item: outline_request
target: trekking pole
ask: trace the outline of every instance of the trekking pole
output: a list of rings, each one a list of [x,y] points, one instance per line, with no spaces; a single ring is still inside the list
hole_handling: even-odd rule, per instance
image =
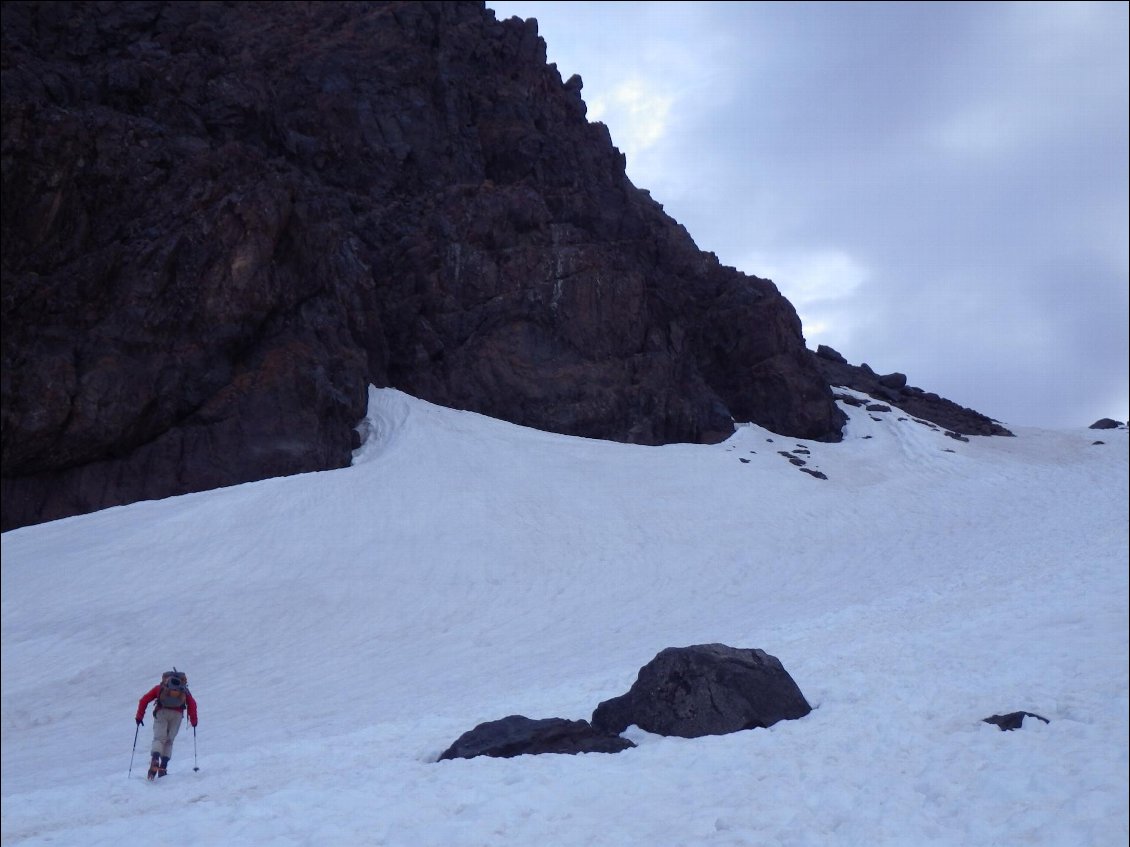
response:
[[[127,780],[132,775],[132,766],[136,749],[136,745],[141,724],[139,722],[135,728],[135,737],[133,743],[133,749],[131,753],[131,757],[129,769],[127,773]]]
[[[197,764],[197,751],[196,732],[196,728],[197,727],[193,726],[194,744],[194,772],[198,772],[200,770]]]

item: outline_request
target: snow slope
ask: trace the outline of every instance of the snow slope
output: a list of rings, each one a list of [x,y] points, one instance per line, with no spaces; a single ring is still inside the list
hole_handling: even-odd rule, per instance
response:
[[[157,832],[208,845],[950,845],[1121,845],[1128,835],[1128,433],[1016,429],[1018,438],[955,440],[898,412],[873,414],[854,407],[843,444],[801,443],[748,424],[723,444],[640,447],[542,433],[375,388],[353,467],[133,505],[5,533],[2,537],[2,833],[4,845],[149,845]],[[600,701],[627,691],[640,667],[665,647],[708,642],[763,649],[781,660],[815,709],[806,719],[727,736],[688,740],[627,732],[639,747],[622,753],[434,761],[466,729],[510,714],[587,719]],[[151,722],[141,729],[129,778],[136,700],[173,665],[186,672],[201,709],[198,733],[182,729],[167,779],[150,785],[143,776]],[[1051,720],[1004,733],[980,719],[1019,709]],[[819,481],[779,453],[789,451],[829,477]]]

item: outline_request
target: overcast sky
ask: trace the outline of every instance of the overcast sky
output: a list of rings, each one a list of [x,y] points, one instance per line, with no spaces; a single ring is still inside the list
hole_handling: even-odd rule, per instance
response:
[[[828,344],[856,364],[867,363],[880,372],[902,371],[915,384],[1014,426],[1086,426],[1101,417],[1128,418],[1128,11],[1127,3],[994,3],[488,2],[500,18],[534,18],[563,79],[579,73],[590,120],[606,122],[634,184],[649,191],[705,250],[746,273],[771,278],[799,311],[809,347]]]

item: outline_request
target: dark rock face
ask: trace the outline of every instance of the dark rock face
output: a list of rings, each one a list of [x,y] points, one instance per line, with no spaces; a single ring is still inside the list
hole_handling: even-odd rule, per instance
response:
[[[132,502],[349,463],[369,383],[549,431],[640,443],[715,442],[731,435],[733,419],[804,439],[838,440],[843,421],[826,380],[804,344],[796,312],[771,283],[722,266],[625,175],[624,160],[602,124],[587,122],[579,77],[562,82],[533,21],[497,21],[481,2],[239,3],[158,2],[5,3],[3,16],[2,155],[2,529]]]
[[[820,344],[813,358],[827,382],[833,386],[841,386],[865,393],[879,400],[890,402],[913,416],[933,423],[958,435],[984,435],[1013,436],[1011,432],[994,420],[976,411],[959,405],[938,395],[907,384],[907,377],[899,372],[880,376],[865,364],[858,366],[850,365],[841,354],[829,347]],[[845,396],[840,398],[852,405],[864,405],[856,399]],[[868,410],[877,410],[869,405]]]
[[[1102,430],[1122,428],[1125,425],[1120,422],[1109,418],[1102,418],[1091,425],[1089,428]]]
[[[634,743],[615,734],[597,733],[586,720],[572,721],[560,718],[534,720],[520,715],[514,715],[502,719],[481,724],[461,736],[439,757],[439,761],[480,756],[507,758],[525,754],[560,753],[571,754],[595,752],[612,753],[635,747]]]
[[[625,694],[599,704],[592,717],[592,726],[599,732],[618,734],[633,724],[651,733],[690,738],[768,727],[782,720],[799,718],[809,714],[811,708],[796,684],[778,659],[758,649],[738,649],[720,643],[682,648],[667,648],[641,669],[637,680]]]
[[[1000,715],[994,715],[982,721],[988,723],[998,726],[1001,731],[1012,731],[1022,727],[1025,717],[1029,717],[1037,719],[1046,724],[1050,723],[1049,720],[1037,714],[1023,711]]]

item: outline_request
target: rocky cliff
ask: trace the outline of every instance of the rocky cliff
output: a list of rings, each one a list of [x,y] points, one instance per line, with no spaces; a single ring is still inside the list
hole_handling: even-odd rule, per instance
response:
[[[562,81],[532,21],[499,20],[480,2],[7,3],[3,12],[3,341],[3,529],[123,503],[348,464],[369,384],[392,386],[429,400],[556,432],[650,444],[725,439],[735,418],[810,439],[837,439],[842,417],[804,342],[796,313],[771,283],[722,266],[625,175],[624,160],[602,124],[588,122],[578,77]]]
[[[603,124],[588,122],[579,77],[562,80],[533,21],[499,20],[480,2],[5,2],[2,20],[2,529],[7,529],[120,504],[349,464],[369,384],[392,386],[424,399],[550,431],[646,444],[719,441],[745,420],[800,439],[838,440],[843,420],[830,388],[829,363],[806,350],[797,314],[772,283],[723,266],[625,175],[625,163]]]

